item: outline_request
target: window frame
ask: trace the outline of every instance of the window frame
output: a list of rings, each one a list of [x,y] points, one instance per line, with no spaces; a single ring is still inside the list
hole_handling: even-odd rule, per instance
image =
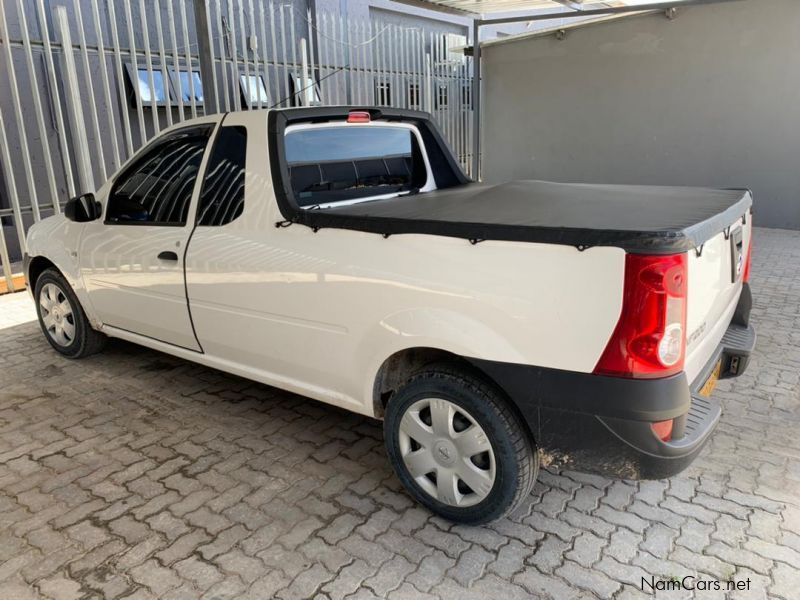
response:
[[[436,87],[435,108],[438,110],[445,110],[450,107],[449,96],[449,87],[447,83],[439,83]]]
[[[374,100],[375,106],[391,106],[393,90],[392,81],[381,79],[374,82]]]
[[[207,141],[201,158],[201,162],[192,192],[193,197],[197,185],[197,181],[203,179],[205,174],[204,163],[212,141],[216,139],[216,133],[219,128],[219,122],[210,122],[186,126],[165,132],[137,152],[128,163],[123,166],[110,182],[110,187],[105,200],[105,205],[103,209],[103,225],[112,226],[140,226],[163,227],[184,227],[190,222],[188,216],[192,214],[191,203],[187,212],[187,219],[182,222],[121,221],[110,221],[108,215],[114,193],[122,178],[126,176],[139,165],[144,157],[153,150],[165,143],[174,135],[194,130],[207,129]]]
[[[125,65],[128,81],[132,89],[134,98],[134,109],[137,101],[142,108],[147,108],[152,109],[153,103],[158,108],[167,108],[169,99],[169,106],[173,107],[177,107],[177,102],[175,92],[173,88],[173,81],[168,68],[167,71],[167,77],[163,82],[165,91],[168,97],[163,100],[156,100],[152,101],[143,99],[141,93],[138,76],[140,70],[148,74],[148,70],[146,66],[140,67],[136,64],[128,62]],[[151,64],[151,70],[155,78],[157,76],[163,77],[162,64]],[[155,90],[150,90],[152,94]],[[149,88],[149,80],[147,84]]]
[[[290,74],[289,79],[290,105],[294,107],[308,107],[322,105],[321,96],[320,83],[312,72],[306,79],[305,85],[301,83],[302,76]],[[310,93],[313,97],[309,103],[306,96]]]
[[[174,96],[174,100],[172,100],[172,107],[177,109],[180,105],[179,97],[182,98],[182,89],[180,75],[183,73],[188,73],[191,78],[195,72],[200,85],[200,94],[202,99],[190,99],[182,100],[184,107],[192,105],[193,102],[195,106],[204,106],[204,83],[202,79],[202,75],[200,69],[195,69],[193,65],[187,66],[182,66],[177,69],[173,67],[167,67],[168,75],[172,85]],[[187,91],[187,95],[191,94],[191,87]],[[195,86],[195,95],[198,91]]]
[[[328,129],[345,127],[350,128],[395,128],[408,130],[415,138],[422,157],[426,172],[426,180],[425,185],[419,188],[418,193],[423,193],[433,191],[437,189],[433,172],[422,136],[417,127],[412,124],[403,122],[373,121],[366,123],[349,123],[345,120],[320,123],[305,123],[291,124],[286,127],[281,141],[284,145],[285,154],[285,137],[294,132],[298,131]],[[300,206],[292,191],[293,200],[299,211],[320,210],[352,205],[371,201],[395,198],[407,195],[407,191],[394,192],[327,203],[318,204],[307,207]],[[288,169],[289,161],[285,160]]]
[[[407,103],[409,107],[417,110],[422,107],[422,91],[420,83],[413,81],[409,81],[407,84]]]
[[[254,99],[249,96],[248,83],[245,79],[245,73],[239,74],[239,86],[241,95],[243,100],[243,106],[250,110],[259,106],[259,98]],[[261,108],[268,108],[271,103],[270,96],[263,76],[260,74],[248,74],[250,81],[254,81],[260,84],[259,96],[263,89],[264,95],[261,101]]]

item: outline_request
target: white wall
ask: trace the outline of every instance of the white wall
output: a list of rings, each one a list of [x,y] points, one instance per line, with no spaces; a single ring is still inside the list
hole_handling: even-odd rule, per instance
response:
[[[563,42],[550,35],[484,46],[484,176],[487,181],[528,178],[574,181],[744,187],[755,190],[757,224],[764,226],[800,229],[800,3],[796,0],[743,0],[732,3],[684,8],[672,22],[661,14],[630,17],[570,30]]]

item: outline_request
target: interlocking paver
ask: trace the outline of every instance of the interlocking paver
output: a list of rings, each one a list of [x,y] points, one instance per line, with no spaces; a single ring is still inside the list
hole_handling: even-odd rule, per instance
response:
[[[0,297],[0,537],[0,597],[208,598],[376,597],[515,598],[642,597],[640,577],[698,576],[751,581],[751,588],[730,597],[795,599],[800,585],[800,323],[800,232],[758,230],[753,276],[754,318],[760,341],[747,375],[720,383],[716,393],[725,407],[721,423],[697,461],[684,473],[668,481],[614,481],[590,474],[544,468],[530,497],[510,518],[481,527],[453,526],[416,505],[401,488],[385,460],[380,423],[283,392],[115,340],[104,353],[76,363],[55,355],[40,334],[30,299],[24,293]]]

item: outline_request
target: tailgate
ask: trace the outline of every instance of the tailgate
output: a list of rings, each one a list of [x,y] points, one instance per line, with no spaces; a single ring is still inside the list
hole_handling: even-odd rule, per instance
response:
[[[726,331],[736,307],[742,288],[742,274],[752,235],[752,218],[748,209],[745,219],[741,216],[729,224],[729,228],[708,240],[696,251],[689,251],[688,262],[687,350],[685,369],[689,381],[693,382],[711,358]]]

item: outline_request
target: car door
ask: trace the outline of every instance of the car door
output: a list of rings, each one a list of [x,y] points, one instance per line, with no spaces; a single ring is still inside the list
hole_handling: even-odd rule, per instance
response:
[[[79,255],[82,277],[94,309],[104,324],[192,350],[201,350],[193,331],[185,290],[184,267],[185,250],[194,222],[193,215],[197,197],[198,177],[214,126],[213,122],[176,129],[163,135],[139,154],[110,184],[105,202],[103,220],[89,223],[81,239]]]
[[[375,294],[401,294],[404,288],[384,285],[380,269],[358,274],[353,265],[365,262],[363,252],[372,252],[379,237],[332,230],[316,233],[307,227],[281,227],[266,144],[266,119],[262,111],[229,114],[222,123],[204,175],[205,179],[198,203],[197,225],[187,252],[187,289],[196,333],[205,352],[242,375],[357,410],[363,410],[361,374],[353,378],[353,359],[363,338],[363,328],[381,321],[370,313],[386,305],[373,300]],[[344,140],[328,134],[299,145],[318,153],[313,157],[295,162],[301,168],[293,174],[293,183],[308,187],[313,195],[321,188],[345,203],[348,169],[328,169],[326,178],[341,172],[341,179],[325,187],[310,181],[304,169],[315,157],[328,168],[361,153],[370,164],[359,164],[365,182],[349,182],[353,194],[363,197],[383,194],[401,179],[388,163],[395,159],[397,173],[405,173],[406,152],[392,143],[393,139],[410,144],[411,131],[406,128],[403,136],[386,136],[382,129],[366,145],[363,138]],[[323,204],[328,198],[311,198],[308,204]]]

